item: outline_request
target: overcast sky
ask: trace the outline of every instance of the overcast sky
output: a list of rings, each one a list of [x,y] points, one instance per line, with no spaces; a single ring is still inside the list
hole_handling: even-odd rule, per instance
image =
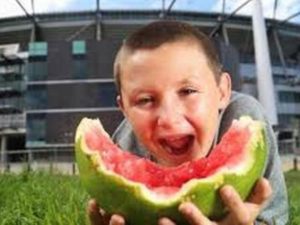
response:
[[[34,8],[37,13],[86,10],[93,10],[96,6],[96,0],[34,0]],[[101,9],[158,9],[162,7],[162,0],[100,0],[100,5]],[[220,12],[222,8],[222,4],[223,0],[177,0],[172,8],[175,10],[200,11],[209,12]],[[278,4],[276,14],[276,19],[282,20],[300,11],[300,0],[278,0]],[[25,15],[21,8],[17,3],[17,0],[0,0],[0,17],[10,17],[20,15]],[[274,0],[261,0],[263,3],[263,9],[265,17],[273,17],[273,10]],[[226,12],[229,13],[247,0],[226,0]],[[244,8],[239,11],[239,14],[243,14],[250,15],[251,13],[252,2],[249,2]],[[32,11],[31,0],[19,0],[30,14]],[[291,20],[291,22],[300,23],[300,15]],[[165,0],[165,5],[168,6],[172,0]]]

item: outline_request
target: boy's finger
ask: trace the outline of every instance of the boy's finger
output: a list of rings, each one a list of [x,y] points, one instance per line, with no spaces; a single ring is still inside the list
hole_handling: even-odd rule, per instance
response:
[[[230,215],[233,219],[233,221],[237,221],[237,224],[250,224],[252,217],[250,211],[242,200],[237,192],[231,186],[227,185],[223,186],[220,191],[221,197],[224,203],[228,208],[230,212]]]
[[[102,215],[100,213],[99,207],[97,203],[94,199],[92,199],[88,201],[87,208],[87,212],[89,219],[91,223],[91,225],[102,225]]]
[[[175,223],[168,218],[164,218],[166,217],[159,219],[158,224],[159,225],[177,225]]]
[[[200,210],[193,204],[189,202],[184,202],[186,203],[182,203],[179,207],[179,211],[181,212],[191,225],[210,225],[214,224],[208,218],[204,216]]]
[[[87,212],[91,225],[108,225],[111,217],[109,214],[105,213],[105,211],[99,207],[98,203],[93,199],[92,199],[88,201],[87,210]]]
[[[110,218],[110,220],[109,225],[125,225],[125,221],[123,217],[119,215],[115,214]]]
[[[252,192],[248,201],[251,203],[253,203],[261,206],[272,194],[272,189],[270,184],[268,180],[264,178],[260,178],[257,182]]]

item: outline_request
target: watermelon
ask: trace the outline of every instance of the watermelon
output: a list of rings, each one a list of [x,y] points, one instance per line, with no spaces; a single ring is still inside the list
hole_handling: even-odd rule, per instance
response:
[[[121,150],[118,146],[114,144],[102,126],[100,120],[83,118],[76,131],[75,144],[76,158],[82,183],[93,198],[95,198],[106,212],[120,214],[125,218],[127,224],[136,225],[144,224],[151,225],[157,224],[158,219],[162,217],[168,217],[179,224],[189,224],[178,211],[178,207],[182,202],[191,201],[210,219],[217,220],[221,218],[227,213],[219,195],[219,189],[225,184],[231,184],[238,192],[242,199],[246,199],[258,178],[262,175],[266,156],[266,143],[263,123],[253,120],[249,117],[242,117],[238,120],[234,120],[231,126],[223,136],[220,142],[207,157],[187,162],[175,167],[165,167],[149,160],[132,154],[128,151]]]

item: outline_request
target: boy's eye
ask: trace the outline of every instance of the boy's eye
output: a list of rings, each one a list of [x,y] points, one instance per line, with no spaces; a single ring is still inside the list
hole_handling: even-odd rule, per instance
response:
[[[183,88],[179,90],[179,94],[183,96],[189,95],[195,93],[197,93],[197,90],[193,88]]]
[[[140,106],[144,106],[154,102],[154,101],[153,97],[149,96],[150,97],[142,97],[137,99],[136,101],[136,105]]]

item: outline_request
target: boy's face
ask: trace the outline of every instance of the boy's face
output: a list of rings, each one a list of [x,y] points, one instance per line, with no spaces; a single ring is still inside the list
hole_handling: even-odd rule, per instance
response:
[[[122,64],[121,85],[121,96],[118,97],[119,104],[123,112],[133,127],[135,133],[139,139],[148,150],[153,157],[160,163],[167,166],[175,166],[187,161],[203,157],[207,155],[211,147],[217,127],[219,110],[226,106],[230,97],[230,77],[226,74],[222,74],[219,84],[215,81],[214,75],[207,63],[205,56],[196,44],[182,41],[164,44],[157,48],[152,50],[138,50],[126,58]]]

